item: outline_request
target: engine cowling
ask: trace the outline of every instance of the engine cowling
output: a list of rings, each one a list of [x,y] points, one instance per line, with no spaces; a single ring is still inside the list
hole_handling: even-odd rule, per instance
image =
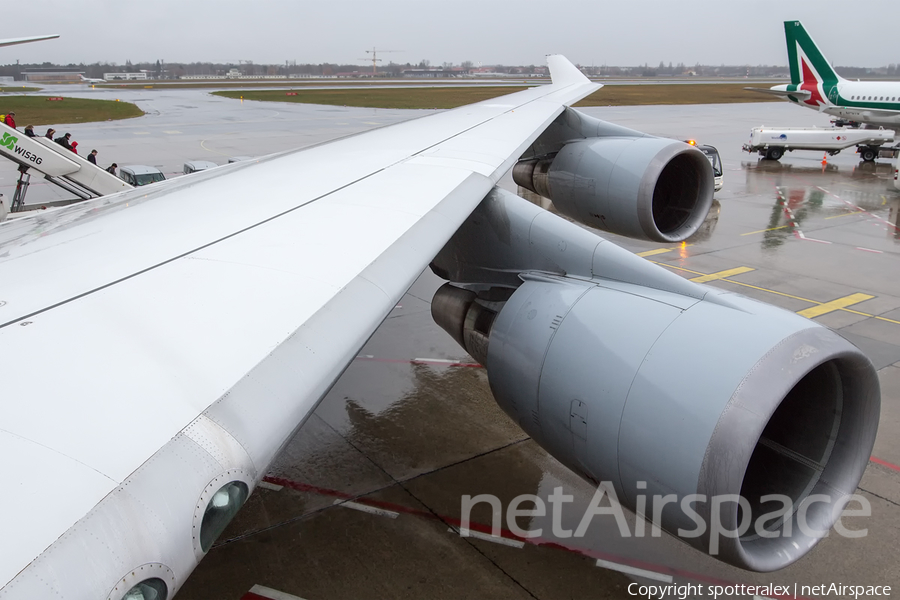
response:
[[[457,329],[473,355],[485,362],[493,395],[506,413],[555,458],[593,483],[610,482],[622,504],[639,511],[641,495],[649,521],[654,497],[673,495],[658,515],[657,526],[732,565],[756,571],[777,570],[799,559],[831,528],[866,468],[875,437],[880,404],[878,375],[865,355],[834,332],[798,316],[739,296],[721,293],[703,301],[622,283],[592,283],[563,277],[531,275],[496,314],[471,293]],[[786,501],[762,500],[773,493],[789,498],[792,509],[782,521],[771,517]],[[441,312],[441,297],[453,296],[458,307],[467,303],[454,288],[439,290],[435,305]],[[718,500],[739,496],[747,500],[743,507],[738,502]],[[695,494],[699,497],[686,508],[681,502]],[[693,513],[706,525],[701,533]]]
[[[785,567],[805,554],[834,523],[848,497],[854,493],[872,452],[880,411],[880,389],[875,369],[864,353],[832,331],[786,310],[688,281],[510,193],[495,188],[435,259],[432,269],[455,282],[439,289],[431,306],[434,319],[486,368],[492,392],[502,409],[553,456],[592,483],[609,482],[621,502],[637,512],[645,499],[645,514],[665,530],[725,562],[745,569],[768,571]],[[764,519],[783,505],[769,495],[778,495],[792,508],[779,519]],[[675,498],[654,515],[653,496]],[[695,494],[707,501],[683,504]],[[715,524],[719,532],[738,532],[733,536],[712,534]],[[714,503],[731,497],[742,501]]]
[[[559,212],[591,227],[634,238],[663,242],[679,242],[693,234],[703,222],[712,204],[714,189],[714,176],[708,160],[702,152],[689,144],[665,138],[621,136],[585,139],[565,144],[555,155],[519,161],[513,168],[513,179],[519,185],[551,200]]]

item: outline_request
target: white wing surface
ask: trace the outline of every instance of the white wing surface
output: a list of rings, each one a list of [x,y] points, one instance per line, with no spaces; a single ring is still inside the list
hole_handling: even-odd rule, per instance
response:
[[[554,83],[315,147],[134,190],[0,225],[0,352],[4,365],[0,386],[0,466],[8,485],[0,499],[0,598],[120,598],[139,581],[159,579],[171,594],[180,587],[205,552],[204,512],[225,485],[252,490],[268,466],[422,270],[523,151],[564,108],[598,88],[562,57],[549,57]]]

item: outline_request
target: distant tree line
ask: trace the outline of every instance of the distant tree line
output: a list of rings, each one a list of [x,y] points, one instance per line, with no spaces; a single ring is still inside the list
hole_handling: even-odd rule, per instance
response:
[[[294,61],[287,61],[283,64],[257,64],[249,62],[229,63],[196,62],[188,63],[166,63],[161,60],[150,62],[133,62],[127,59],[123,65],[112,62],[69,64],[39,63],[0,65],[0,76],[11,76],[19,80],[23,71],[46,70],[70,70],[83,72],[88,78],[101,78],[105,73],[146,71],[153,79],[174,79],[192,75],[223,76],[233,68],[248,76],[298,75],[313,76],[331,76],[343,73],[371,74],[371,65],[326,63],[316,64],[298,64]],[[635,66],[580,66],[587,74],[599,77],[660,77],[683,76],[720,77],[788,77],[790,72],[787,66],[769,65],[692,65],[665,63],[661,61],[658,66],[652,67],[647,64]],[[900,77],[900,68],[896,63],[881,68],[835,67],[837,72],[848,79]],[[378,66],[378,76],[399,77],[404,70],[432,68],[431,61],[424,59],[416,63],[390,63]],[[546,68],[534,66],[484,65],[483,69],[498,73],[530,75],[544,73]],[[438,68],[471,70],[475,65],[470,60],[457,65],[445,62]]]

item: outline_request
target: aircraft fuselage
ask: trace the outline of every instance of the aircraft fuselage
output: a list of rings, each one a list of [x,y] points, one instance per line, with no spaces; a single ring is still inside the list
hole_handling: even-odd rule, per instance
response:
[[[835,84],[819,84],[812,86],[805,84],[789,84],[772,87],[773,90],[788,92],[787,99],[795,104],[844,119],[861,123],[876,127],[894,128],[900,126],[900,82],[858,82],[842,81]],[[808,99],[788,94],[795,91],[809,91],[811,95]]]

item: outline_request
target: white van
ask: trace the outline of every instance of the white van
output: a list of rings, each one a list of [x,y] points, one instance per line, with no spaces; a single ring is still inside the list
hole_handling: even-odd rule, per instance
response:
[[[128,165],[119,167],[118,177],[124,181],[136,187],[145,185],[156,182],[166,180],[164,174],[158,169],[154,167],[143,165]]]
[[[209,169],[219,166],[215,163],[210,161],[197,161],[191,161],[184,163],[183,171],[185,175]]]

